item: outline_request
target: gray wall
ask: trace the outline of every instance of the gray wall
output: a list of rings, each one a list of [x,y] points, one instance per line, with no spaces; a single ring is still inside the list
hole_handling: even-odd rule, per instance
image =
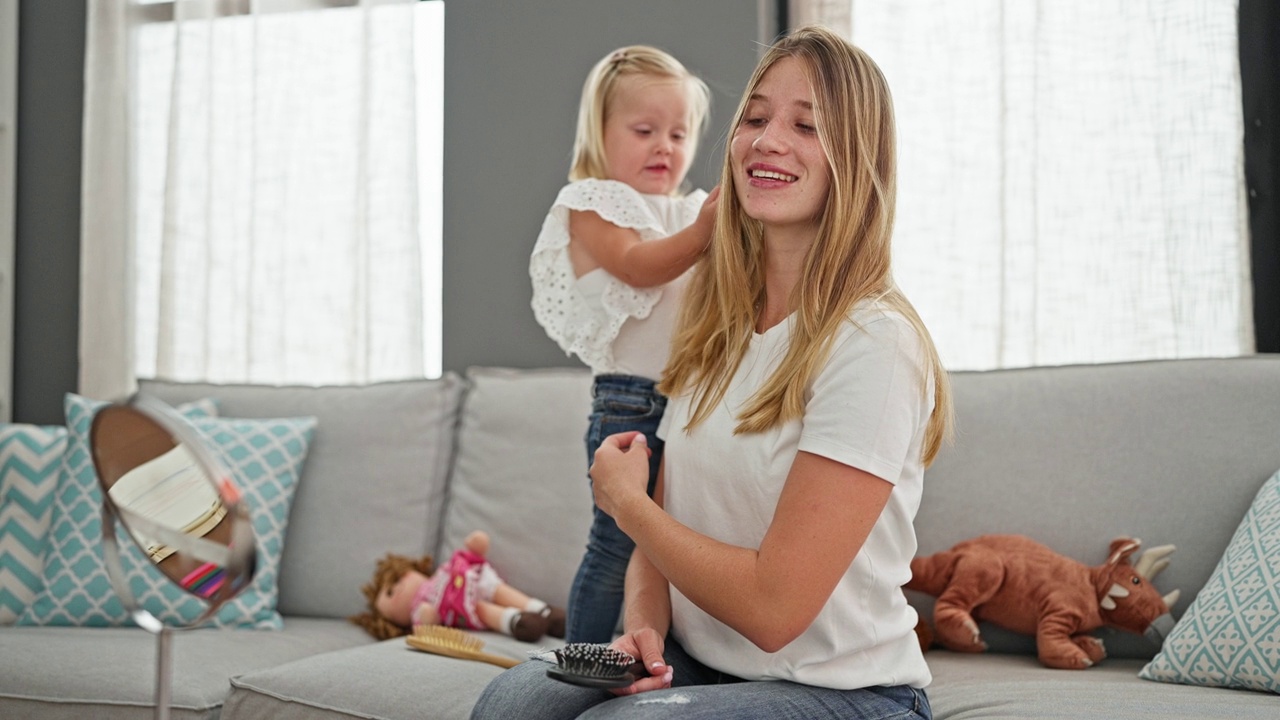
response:
[[[77,378],[81,129],[85,19],[85,0],[20,0],[16,157],[14,349],[13,368],[13,421],[53,424],[63,423],[62,395],[75,389]]]
[[[699,188],[711,186],[722,154],[725,126],[758,55],[760,3],[769,7],[766,35],[772,35],[772,0],[540,0],[453,0],[446,3],[446,29],[443,349],[445,369],[461,370],[470,365],[553,366],[576,364],[547,339],[531,314],[527,259],[546,210],[566,178],[580,86],[591,65],[608,51],[624,44],[649,43],[670,51],[709,83],[713,92],[713,118],[690,177]],[[85,0],[20,0],[17,162],[14,421],[60,424],[62,394],[75,389],[78,371],[79,196]]]
[[[547,209],[566,180],[582,83],[593,64],[615,47],[646,42],[669,51],[708,83],[713,93],[713,116],[689,176],[695,186],[709,189],[716,180],[724,148],[723,137],[742,90],[758,58],[757,0],[610,0],[557,0],[553,2],[512,2],[508,0],[457,0],[446,5],[445,83],[443,356],[445,368],[459,370],[473,364],[530,367],[578,364],[548,339],[531,314],[528,258]]]

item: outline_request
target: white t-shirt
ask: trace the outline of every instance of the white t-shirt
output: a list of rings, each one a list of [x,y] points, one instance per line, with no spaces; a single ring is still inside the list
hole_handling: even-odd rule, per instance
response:
[[[830,359],[811,381],[804,416],[763,433],[734,435],[738,412],[778,365],[787,347],[793,317],[753,338],[724,399],[711,416],[688,434],[682,429],[692,414],[688,395],[672,397],[657,435],[665,438],[665,509],[680,523],[717,540],[742,547],[759,548],[797,451],[804,450],[863,470],[895,485],[890,500],[857,556],[810,627],[781,651],[767,654],[737,632],[701,610],[671,586],[672,634],[691,655],[712,668],[751,680],[780,679],[838,689],[904,684],[923,688],[932,679],[913,630],[918,618],[900,588],[910,577],[910,561],[917,549],[913,522],[922,494],[923,468],[921,450],[933,402],[932,381],[918,335],[904,318],[877,305],[857,307],[834,341]]]
[[[569,255],[569,212],[587,210],[620,227],[635,229],[643,241],[667,237],[691,225],[708,193],[698,189],[682,197],[642,194],[620,181],[589,179],[570,183],[560,191],[543,225],[529,263],[533,290],[532,308],[539,323],[567,354],[576,354],[597,374],[616,373],[658,379],[667,361],[675,318],[688,273],[659,288],[633,288],[600,267],[576,278]]]

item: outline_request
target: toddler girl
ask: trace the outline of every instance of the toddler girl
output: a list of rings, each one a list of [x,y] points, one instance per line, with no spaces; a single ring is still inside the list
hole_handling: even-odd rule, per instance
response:
[[[685,274],[703,253],[711,237],[718,191],[680,193],[709,109],[709,89],[669,54],[648,46],[631,46],[615,50],[596,64],[585,82],[580,105],[570,183],[560,191],[542,227],[530,263],[535,317],[547,332],[568,354],[575,354],[593,370],[593,404],[586,440],[589,465],[604,436],[629,430],[644,432],[651,448],[649,490],[652,494],[663,446],[655,434],[667,400],[654,389],[666,361]],[[570,642],[607,642],[612,639],[622,605],[624,573],[634,545],[609,516],[596,508],[585,554],[571,588],[566,639]]]

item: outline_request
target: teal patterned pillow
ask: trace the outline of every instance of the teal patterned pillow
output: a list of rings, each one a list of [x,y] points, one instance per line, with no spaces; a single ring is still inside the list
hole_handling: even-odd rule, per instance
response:
[[[190,418],[193,424],[210,442],[210,446],[235,479],[248,501],[257,542],[257,574],[248,588],[210,620],[209,625],[277,629],[284,625],[276,609],[278,567],[289,509],[314,427],[314,418],[246,420],[240,419]],[[88,431],[94,414],[103,404],[70,394],[65,401],[69,436],[62,479],[55,497],[49,543],[43,569],[43,590],[18,619],[18,625],[113,626],[133,623],[112,588],[102,560],[101,537],[101,495],[87,448]],[[140,604],[166,623],[179,626],[195,621],[205,604],[174,585],[157,570],[131,542],[121,542],[121,560],[129,586]]]
[[[42,564],[51,517],[52,505],[67,437],[66,427],[10,424],[0,426],[0,625],[12,625],[41,589]]]
[[[1263,484],[1206,585],[1167,637],[1160,652],[1138,673],[1144,679],[1174,683],[1280,692],[1280,471]]]

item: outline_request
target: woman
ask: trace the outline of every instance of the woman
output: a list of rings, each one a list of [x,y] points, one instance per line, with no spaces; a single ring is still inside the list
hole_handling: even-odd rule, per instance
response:
[[[597,502],[637,544],[627,573],[624,633],[613,645],[641,659],[651,675],[613,693],[547,681],[543,664],[529,662],[495,679],[478,702],[473,717],[499,717],[517,710],[522,717],[652,717],[666,712],[683,717],[932,717],[922,688],[932,679],[913,632],[917,617],[901,591],[916,544],[912,522],[921,497],[923,474],[950,430],[948,382],[926,328],[891,280],[890,247],[895,195],[895,139],[891,98],[882,74],[868,56],[824,28],[803,28],[777,41],[760,61],[739,107],[721,182],[723,188],[712,247],[691,281],[660,390],[671,397],[659,434],[667,444],[654,498],[645,495],[647,450],[643,436],[628,432],[606,438],[591,470]]]

